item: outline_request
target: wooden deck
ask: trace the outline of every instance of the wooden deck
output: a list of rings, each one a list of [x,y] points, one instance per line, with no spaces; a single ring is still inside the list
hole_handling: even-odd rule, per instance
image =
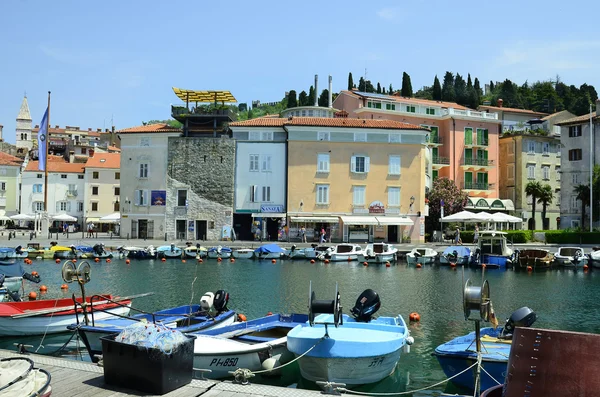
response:
[[[107,397],[146,396],[142,392],[110,386],[104,383],[103,368],[91,363],[34,354],[28,354],[24,356],[33,360],[36,367],[47,370],[51,375],[52,397]],[[219,381],[194,379],[191,383],[164,395],[166,397],[239,397],[243,396],[270,397],[311,397],[322,395],[319,391],[314,391],[253,384],[246,385],[234,384],[230,381]],[[0,349],[0,358],[22,356],[12,351]]]

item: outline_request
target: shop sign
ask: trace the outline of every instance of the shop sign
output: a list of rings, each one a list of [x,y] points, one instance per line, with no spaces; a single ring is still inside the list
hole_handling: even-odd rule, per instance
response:
[[[351,211],[355,214],[368,214],[369,212],[370,211],[366,208],[353,208],[353,211]]]
[[[385,208],[384,204],[380,201],[373,201],[369,206],[369,213],[374,214],[385,214]]]
[[[273,213],[283,213],[283,205],[261,205],[260,210],[260,212]]]

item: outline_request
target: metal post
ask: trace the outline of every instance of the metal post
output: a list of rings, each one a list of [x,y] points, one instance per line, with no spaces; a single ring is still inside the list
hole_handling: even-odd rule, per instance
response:
[[[476,385],[475,394],[476,396],[480,396],[481,382],[480,383],[481,365],[480,360],[481,350],[480,329],[481,331],[480,320],[475,320],[475,336],[476,344],[477,358],[478,364],[476,367],[475,387]]]
[[[593,161],[594,148],[593,135],[593,115],[592,104],[590,104],[590,180],[590,199],[589,212],[590,220],[589,231],[592,232],[593,230],[593,170],[594,166]]]

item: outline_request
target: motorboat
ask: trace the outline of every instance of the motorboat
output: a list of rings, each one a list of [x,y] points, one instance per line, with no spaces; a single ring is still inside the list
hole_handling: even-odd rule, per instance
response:
[[[530,249],[520,249],[515,251],[516,255],[515,256],[516,260],[515,266],[522,269],[527,269],[531,268],[532,270],[547,269],[551,267],[554,260],[554,255],[545,249],[532,248]]]
[[[600,268],[600,247],[593,247],[591,252],[586,256],[588,256],[588,260],[591,266],[595,268]]]
[[[317,259],[322,255],[326,255],[333,247],[330,245],[323,245],[311,244],[311,248],[305,248],[304,250],[305,258],[309,260],[312,259]]]
[[[309,293],[309,321],[296,327],[288,333],[287,349],[300,358],[298,362],[302,377],[311,381],[324,381],[342,383],[350,386],[378,382],[393,373],[399,361],[402,349],[413,342],[402,316],[373,318],[373,316],[381,306],[378,294],[370,289],[365,290],[358,298],[354,307],[351,311],[352,317],[341,313],[340,296],[336,288],[334,301],[316,301],[314,292]],[[330,313],[318,313],[324,311]]]
[[[7,397],[36,396],[43,397],[48,397],[52,394],[51,381],[51,375],[45,370],[34,367],[34,363],[30,358],[24,357],[9,357],[0,359],[0,395]]]
[[[223,378],[232,376],[229,372],[237,368],[243,368],[251,371],[272,370],[292,360],[295,356],[287,350],[287,335],[296,326],[305,323],[308,319],[307,314],[272,314],[258,319],[242,322],[238,322],[228,326],[193,333],[196,337],[194,348],[194,368],[211,369],[210,373],[204,375],[210,378]]]
[[[56,245],[52,245],[49,250],[53,254],[52,257],[54,259],[77,259],[78,255],[77,256],[77,251],[72,247],[60,246]],[[46,258],[46,256],[43,257]]]
[[[21,300],[19,293],[22,291],[24,279],[38,284],[41,280],[35,271],[31,274],[25,272],[22,264],[17,262],[12,264],[0,264],[0,302],[17,301]]]
[[[298,248],[297,245],[293,244],[290,248],[285,251],[284,256],[288,259],[307,259],[306,252],[306,250],[310,250],[310,248]]]
[[[92,246],[74,246],[78,254],[78,258],[93,259],[97,258],[100,259],[107,259],[113,257],[113,253],[106,250],[103,243],[99,243]]]
[[[206,257],[207,253],[207,251],[205,247],[200,246],[200,244],[195,245],[197,246],[189,246],[183,249],[183,256],[187,258],[198,259]]]
[[[445,249],[440,256],[439,261],[441,265],[463,265],[467,266],[471,263],[472,259],[472,253],[470,249],[465,246],[459,245],[457,246],[450,246]]]
[[[280,259],[285,252],[285,250],[276,244],[266,244],[261,246],[254,250],[254,259]]]
[[[40,248],[40,247],[39,243],[28,243],[26,249],[28,258],[41,259],[43,258],[45,249]]]
[[[438,256],[438,252],[430,248],[414,248],[408,253],[406,255],[407,262],[410,264],[434,264]]]
[[[6,264],[7,265],[14,264],[16,261],[16,253],[15,248],[5,247],[0,247],[0,265]]]
[[[129,258],[138,259],[154,259],[157,257],[157,253],[153,246],[151,245],[145,248],[141,247],[131,246],[119,247],[117,248],[120,254],[120,256]]]
[[[207,253],[207,257],[211,259],[216,259],[220,258],[223,259],[227,259],[231,257],[232,253],[232,249],[228,247],[216,246],[218,247],[213,247],[208,250]]]
[[[182,256],[182,249],[178,247],[174,244],[169,244],[171,245],[160,246],[156,249],[158,256],[158,257],[163,258],[171,259],[176,258],[181,258]]]
[[[480,335],[481,346],[482,366],[485,371],[481,371],[480,379],[482,391],[496,385],[496,381],[503,383],[506,375],[508,362],[512,341],[512,337],[515,327],[529,327],[535,322],[537,314],[527,307],[523,307],[514,312],[506,322],[503,328],[499,327],[495,328],[489,327],[481,328]],[[472,390],[475,384],[474,371],[464,371],[477,361],[477,355],[474,331],[466,335],[455,338],[437,347],[433,354],[438,360],[446,376],[457,385]],[[465,372],[457,376],[460,372]]]
[[[587,264],[589,258],[585,256],[583,248],[579,247],[560,247],[554,256],[554,263],[559,266],[572,267],[582,267]]]
[[[365,261],[373,260],[377,263],[383,263],[395,261],[397,259],[397,255],[398,249],[394,247],[390,244],[384,243],[373,243],[367,245],[363,253]]]
[[[233,249],[232,252],[232,257],[238,259],[249,259],[253,258],[255,250],[250,248],[239,248],[237,249]]]
[[[172,329],[187,333],[222,327],[233,324],[237,318],[236,313],[226,307],[230,296],[225,290],[220,290],[215,293],[209,292],[205,293],[199,304],[187,305],[170,308],[151,313],[140,313],[124,318],[111,318],[103,320],[95,320],[92,325],[76,324],[70,324],[67,329],[73,331],[77,331],[81,337],[93,362],[97,362],[96,356],[102,354],[101,337],[120,332],[125,328],[137,322],[144,321],[150,323],[160,324]]]
[[[360,245],[348,243],[345,243],[334,246],[324,253],[321,254],[318,258],[322,260],[327,259],[333,262],[338,261],[355,261],[359,259],[359,255],[362,259],[363,255],[363,251]]]
[[[474,260],[477,266],[489,268],[496,268],[505,269],[513,265],[513,251],[507,244],[506,233],[497,231],[481,231],[480,234]]]

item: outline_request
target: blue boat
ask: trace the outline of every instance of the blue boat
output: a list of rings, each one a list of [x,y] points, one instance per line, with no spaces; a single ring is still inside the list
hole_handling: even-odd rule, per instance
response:
[[[475,259],[476,266],[481,267],[492,268],[505,269],[512,266],[513,262],[513,250],[507,246],[506,233],[497,231],[481,231],[478,243],[478,247],[475,254],[476,258]]]
[[[27,258],[29,252],[22,250],[22,246],[17,246],[16,248],[4,247],[0,247],[0,265],[5,264],[13,264],[19,259]]]
[[[33,276],[30,274],[25,272],[24,268],[21,263],[17,262],[11,263],[0,263],[0,302],[11,301],[20,301],[21,299],[19,293],[22,288],[22,281],[25,279],[37,283],[41,281],[39,276]]]
[[[462,246],[450,246],[445,249],[441,255],[439,260],[440,264],[444,265],[448,265],[452,263],[456,265],[464,265],[468,266],[472,260],[472,252],[468,247],[460,245]]]
[[[216,246],[218,247],[213,247],[207,250],[207,257],[212,259],[216,259],[220,258],[223,259],[227,259],[231,257],[232,253],[232,249],[228,247]]]
[[[336,290],[336,298],[332,301],[317,301],[312,291],[309,306],[309,321],[293,329],[288,335],[288,349],[297,356],[305,354],[299,361],[301,376],[311,381],[327,381],[355,385],[378,382],[393,373],[399,361],[402,349],[413,342],[402,316],[371,318],[381,305],[379,297],[375,291],[367,289],[358,298],[352,312],[353,317],[340,313],[339,296]]]
[[[182,249],[176,246],[174,245],[176,244],[172,244],[168,246],[159,246],[156,250],[158,257],[163,258],[181,258],[183,253]]]
[[[257,259],[279,259],[287,252],[277,244],[265,244],[254,250],[254,257]]]
[[[482,367],[488,372],[480,371],[480,378],[481,390],[485,390],[505,381],[512,340],[512,333],[515,327],[530,327],[537,317],[531,309],[524,307],[514,312],[508,320],[503,328],[481,328],[481,335]],[[474,331],[466,335],[455,338],[437,347],[433,353],[438,360],[446,376],[450,378],[472,366],[477,360],[477,356]],[[453,383],[472,391],[475,383],[475,367],[472,371],[468,371],[452,379]]]

